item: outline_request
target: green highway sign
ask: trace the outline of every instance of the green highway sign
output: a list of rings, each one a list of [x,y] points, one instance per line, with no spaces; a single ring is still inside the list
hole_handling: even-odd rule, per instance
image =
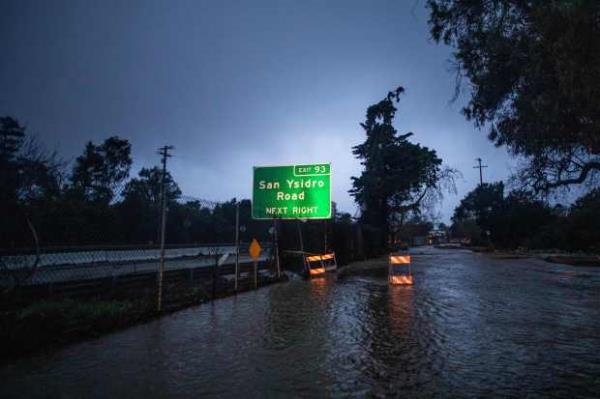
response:
[[[279,166],[254,167],[253,186],[252,215],[253,219],[326,219],[331,217],[331,163]]]

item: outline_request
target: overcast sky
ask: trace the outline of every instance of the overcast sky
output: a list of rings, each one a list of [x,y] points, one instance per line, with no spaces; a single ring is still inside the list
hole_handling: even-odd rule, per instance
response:
[[[51,150],[56,150],[68,160],[78,156],[87,141],[99,142],[111,135],[118,135],[132,142],[135,174],[140,167],[159,164],[158,147],[167,144],[176,146],[169,167],[184,194],[210,200],[251,197],[252,166],[296,163],[331,162],[333,171],[333,198],[342,210],[355,214],[356,206],[347,192],[351,185],[350,177],[360,175],[360,163],[351,155],[351,148],[366,138],[359,124],[364,118],[366,109],[400,84],[406,89],[394,124],[400,133],[414,132],[413,140],[436,150],[445,163],[463,172],[457,196],[448,195],[439,209],[447,221],[459,200],[479,183],[474,159],[481,156],[489,167],[484,172],[485,181],[504,179],[509,175],[512,164],[504,149],[497,149],[460,114],[461,102],[450,103],[454,89],[454,75],[449,70],[451,50],[430,41],[424,0],[386,1],[131,1],[3,1],[0,17],[0,114],[16,117]]]

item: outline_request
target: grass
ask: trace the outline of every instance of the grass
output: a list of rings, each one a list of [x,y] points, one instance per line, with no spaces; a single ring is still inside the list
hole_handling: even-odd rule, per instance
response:
[[[108,300],[96,300],[80,301],[72,299],[57,299],[40,301],[15,311],[5,312],[0,315],[0,357],[7,359],[33,352],[42,348],[56,346],[94,336],[150,318],[154,315],[149,306],[141,302]]]
[[[82,299],[58,298],[27,302],[23,300],[1,301],[0,312],[0,363],[44,349],[60,346],[88,338],[97,337],[108,332],[133,325],[160,316],[156,309],[156,298],[152,296],[138,296],[134,300],[130,294],[121,298],[114,296],[109,299]],[[205,302],[209,299],[208,294],[203,286],[189,287],[174,286],[165,291],[163,313],[169,313],[193,305]],[[233,294],[230,286],[220,286],[216,298],[227,296]],[[253,288],[251,284],[244,284],[239,292]],[[276,282],[273,280],[261,283],[263,285]]]
[[[122,301],[103,301],[81,302],[71,299],[65,299],[58,301],[44,301],[33,304],[23,309],[17,310],[17,320],[24,321],[34,319],[38,320],[52,318],[64,319],[73,322],[94,322],[108,318],[119,318],[131,311],[134,303]]]

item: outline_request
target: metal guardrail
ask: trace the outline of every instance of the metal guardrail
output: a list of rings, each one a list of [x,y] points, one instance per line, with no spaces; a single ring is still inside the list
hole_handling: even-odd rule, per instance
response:
[[[157,284],[157,271],[153,270],[134,273],[128,273],[112,276],[104,276],[72,280],[50,281],[42,283],[20,286],[19,290],[22,297],[36,298],[65,297],[77,298],[110,296],[119,295],[131,298],[139,298],[149,295],[155,295]],[[218,285],[224,284],[226,280],[233,280],[234,264],[227,264],[217,268],[215,273],[214,267],[191,267],[187,269],[181,269],[165,270],[164,279],[167,295],[175,294],[179,287],[185,285],[199,287],[209,292],[215,278],[219,279]],[[245,280],[249,285],[252,280],[253,268],[251,260],[240,264],[240,275],[246,275]],[[258,267],[260,271],[272,270],[273,266],[267,260],[259,262]]]
[[[55,252],[42,251],[39,256],[29,254],[0,256],[0,286],[6,287],[24,285],[31,285],[120,276],[124,274],[157,272],[160,254],[160,250],[155,248],[149,249],[137,248],[139,249],[90,250]],[[235,255],[235,246],[227,244],[221,245],[208,245],[172,248],[167,249],[165,266],[168,271],[213,266],[223,254]],[[247,254],[247,246],[243,245],[240,248],[240,263],[252,262]],[[263,261],[270,257],[270,249],[268,246],[259,260]],[[235,256],[229,256],[224,263],[232,265],[235,261]]]
[[[39,256],[38,267],[50,266],[79,265],[105,263],[115,263],[136,262],[156,260],[160,258],[160,249],[127,249],[123,250],[96,250],[61,252],[42,252]],[[208,246],[167,249],[165,252],[165,259],[173,259],[189,257],[209,256],[217,254],[231,253],[235,253],[235,246],[228,246]],[[2,257],[5,267],[12,270],[31,266],[35,261],[38,255],[30,254],[12,255]]]

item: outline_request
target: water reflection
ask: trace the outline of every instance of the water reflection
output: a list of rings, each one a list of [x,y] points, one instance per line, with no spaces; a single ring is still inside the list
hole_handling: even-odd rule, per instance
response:
[[[331,287],[335,282],[335,277],[332,275],[326,275],[321,277],[313,277],[309,279],[309,283],[311,298],[315,299],[320,302],[324,300],[328,295]]]
[[[389,316],[391,331],[396,335],[405,335],[409,329],[414,315],[414,301],[413,303],[414,290],[413,286],[389,286]]]

